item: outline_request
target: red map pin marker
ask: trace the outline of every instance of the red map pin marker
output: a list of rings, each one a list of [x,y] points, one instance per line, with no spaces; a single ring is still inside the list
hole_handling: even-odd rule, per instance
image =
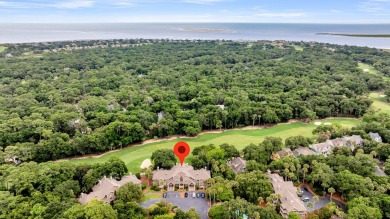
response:
[[[190,153],[190,149],[189,145],[185,142],[177,142],[174,147],[174,151],[175,155],[179,158],[180,162],[181,166],[182,165],[186,156]]]

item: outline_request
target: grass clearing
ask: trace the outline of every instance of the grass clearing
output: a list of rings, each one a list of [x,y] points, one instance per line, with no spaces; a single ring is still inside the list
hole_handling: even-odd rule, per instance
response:
[[[141,201],[142,202],[149,200],[147,199],[162,198],[162,195],[158,193],[147,193],[147,195],[146,193]]]
[[[361,63],[359,61],[358,66],[358,68],[365,72],[366,72],[373,75],[382,76],[383,80],[386,81],[390,81],[390,77],[388,77],[384,76],[381,72],[377,71],[373,66],[367,64]]]
[[[4,46],[0,46],[0,53],[4,52],[4,51],[8,48]]]
[[[374,108],[386,113],[389,113],[390,115],[390,103],[386,101],[386,97],[380,95],[384,95],[382,94],[377,92],[374,92],[370,94],[370,99],[373,100],[373,104],[372,105]]]
[[[124,161],[130,172],[135,173],[140,171],[140,166],[143,160],[150,158],[152,153],[156,150],[161,149],[171,149],[177,141],[186,141],[191,147],[195,147],[207,144],[213,144],[217,146],[224,143],[234,144],[239,151],[251,143],[257,144],[263,141],[266,136],[270,136],[281,137],[284,141],[287,137],[301,135],[308,137],[313,137],[312,131],[316,126],[313,121],[309,124],[299,122],[295,122],[290,124],[280,124],[269,128],[248,130],[228,130],[221,133],[208,133],[195,138],[181,138],[172,140],[168,140],[137,146],[130,147],[109,153],[97,158],[92,157],[79,159],[73,159],[69,161],[76,164],[83,163],[101,163],[107,161],[112,156],[117,156]],[[338,123],[346,127],[351,127],[355,126],[359,123],[358,119],[341,119],[333,119],[319,120],[322,122]],[[189,162],[191,157],[189,155],[185,162]]]
[[[43,54],[35,54],[32,52],[24,52],[22,57],[20,58],[31,58],[29,57],[35,58],[39,58],[43,57]]]
[[[359,61],[358,66],[358,68],[364,71],[364,72],[368,72],[370,74],[376,75],[380,75],[380,73],[376,70],[375,70],[373,66],[367,64],[361,63]]]
[[[297,51],[303,51],[304,49],[302,46],[294,45],[291,46]]]

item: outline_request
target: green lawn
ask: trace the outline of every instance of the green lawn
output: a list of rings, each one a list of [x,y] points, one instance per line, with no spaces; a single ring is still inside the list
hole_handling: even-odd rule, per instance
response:
[[[370,94],[370,99],[374,101],[372,105],[375,109],[378,109],[382,111],[383,112],[390,113],[390,103],[386,101],[386,97],[382,96],[383,94],[375,92]]]
[[[140,166],[143,160],[151,157],[152,152],[159,149],[168,149],[173,148],[174,144],[179,141],[186,141],[192,148],[206,144],[213,144],[217,146],[224,143],[227,143],[235,145],[237,149],[242,150],[243,148],[251,143],[259,144],[267,136],[274,136],[283,138],[283,140],[290,136],[301,135],[309,137],[313,136],[311,132],[316,127],[313,123],[305,124],[298,122],[290,124],[281,124],[269,128],[248,130],[230,130],[220,133],[205,134],[195,138],[184,138],[172,140],[167,140],[159,142],[147,144],[140,146],[135,146],[112,152],[97,158],[72,159],[70,162],[75,163],[99,163],[107,161],[112,156],[117,156],[125,162],[130,172],[134,173],[140,171]],[[338,123],[346,127],[353,127],[360,121],[356,119],[328,119],[320,121],[323,122]],[[186,162],[190,161],[187,157]]]
[[[158,198],[162,198],[162,195],[159,193],[147,193],[141,201],[142,202],[147,201],[149,199]]]
[[[295,50],[298,51],[303,51],[304,49],[302,46],[294,45],[291,46],[294,47]]]
[[[32,57],[35,58],[39,58],[43,57],[43,54],[35,54],[32,52],[24,52],[23,55],[24,56],[20,58],[28,58]]]
[[[362,63],[358,63],[358,68],[365,72],[366,72],[370,74],[382,76],[383,80],[388,81],[390,80],[390,77],[387,77],[385,76],[381,73],[376,70],[373,66],[366,64]]]
[[[7,48],[8,47],[2,46],[0,46],[0,53],[5,51]]]
[[[381,74],[376,70],[375,70],[373,66],[366,64],[362,63],[358,63],[358,68],[362,70],[371,74],[377,75]]]

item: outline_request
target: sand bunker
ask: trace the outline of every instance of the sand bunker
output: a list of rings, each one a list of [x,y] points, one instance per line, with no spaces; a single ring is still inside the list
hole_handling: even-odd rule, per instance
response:
[[[331,125],[332,123],[327,122],[325,123],[323,124],[325,125]]]
[[[369,72],[369,69],[363,69],[364,72]]]
[[[314,122],[314,124],[318,126],[322,124],[322,122]]]
[[[142,163],[140,167],[141,167],[141,169],[149,168],[152,164],[150,159],[145,159]]]

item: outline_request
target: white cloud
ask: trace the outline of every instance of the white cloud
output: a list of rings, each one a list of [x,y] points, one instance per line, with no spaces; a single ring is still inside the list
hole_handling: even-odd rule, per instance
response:
[[[360,2],[360,4],[358,6],[360,11],[368,12],[370,13],[374,13],[378,15],[380,15],[386,12],[390,11],[390,0],[368,0],[366,1]]]
[[[212,4],[224,1],[225,0],[184,0],[184,2],[196,4]]]
[[[256,14],[256,16],[263,17],[280,17],[284,18],[301,17],[306,17],[307,15],[307,13],[299,12],[267,12],[263,12],[265,13],[260,13]]]
[[[31,8],[22,2],[14,2],[4,1],[0,1],[0,8]]]
[[[91,0],[71,0],[69,1],[65,1],[54,3],[49,4],[46,6],[60,9],[69,9],[84,8],[88,8],[94,6],[95,2]]]
[[[3,8],[13,9],[34,8],[49,8],[66,9],[87,8],[94,6],[95,1],[91,0],[65,0],[56,2],[44,0],[39,0],[37,1],[17,1],[19,2],[13,1],[1,1],[0,3],[0,7]]]
[[[335,9],[331,10],[330,11],[330,12],[335,13],[341,13],[341,11],[337,10],[333,10]]]

